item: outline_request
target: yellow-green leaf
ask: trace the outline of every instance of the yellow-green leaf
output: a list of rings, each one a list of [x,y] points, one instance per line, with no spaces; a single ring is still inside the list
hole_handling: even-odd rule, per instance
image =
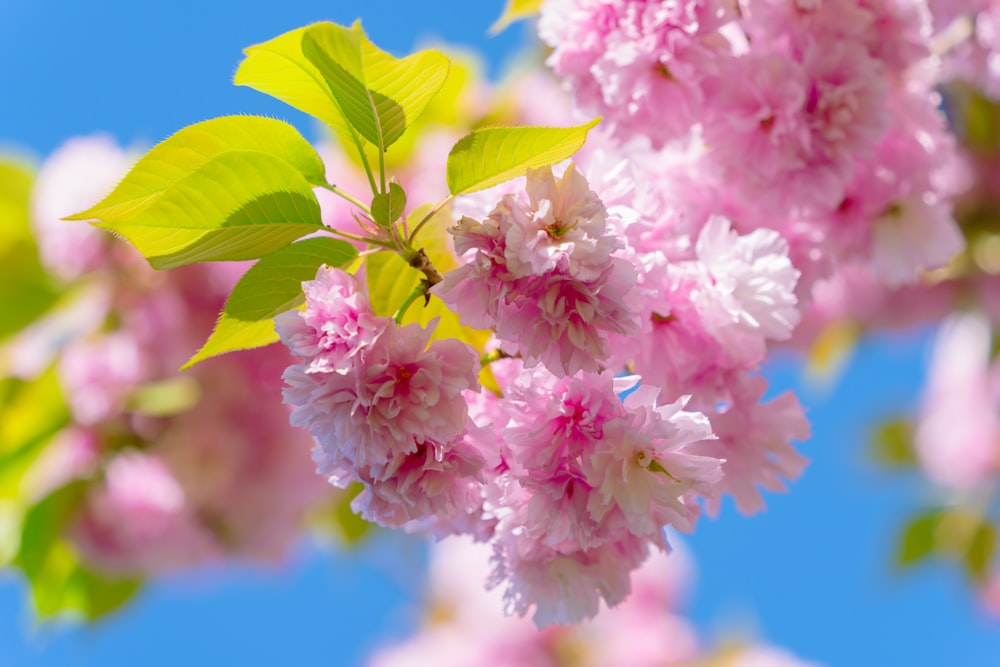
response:
[[[488,188],[524,174],[528,168],[534,168],[555,164],[570,157],[582,147],[586,140],[588,131],[596,125],[600,119],[596,119],[584,125],[566,128],[528,127],[495,127],[476,130],[459,140],[452,149],[447,159],[447,183],[452,194],[457,195]]]
[[[50,369],[31,381],[8,377],[0,380],[0,499],[17,499],[23,497],[25,474],[50,439],[69,422],[69,412],[63,397],[54,368]]]
[[[380,50],[368,40],[358,23],[349,29],[326,21],[297,29],[245,50],[246,57],[237,71],[233,82],[267,93],[327,123],[348,145],[359,144],[360,138],[383,150],[399,139],[409,124],[419,117],[447,78],[449,62],[446,56],[433,50],[422,51],[400,60]]]
[[[30,168],[20,160],[13,158],[0,158],[0,314],[0,341],[12,336],[44,314],[58,300],[59,286],[41,266],[30,224],[30,199],[34,176]]]
[[[372,218],[380,225],[387,227],[394,223],[403,215],[407,201],[407,197],[403,188],[393,181],[389,186],[388,192],[375,194],[372,201],[371,208]]]
[[[300,283],[314,278],[318,267],[323,264],[336,267],[347,266],[357,255],[355,248],[344,241],[327,237],[317,237],[303,240],[285,247],[263,258],[250,268],[237,284],[225,305],[215,328],[203,347],[184,365],[186,369],[203,360],[227,352],[264,346],[279,340],[272,321],[275,316],[296,307],[305,300]]]
[[[260,153],[288,164],[310,185],[326,184],[324,163],[312,147],[290,124],[270,118],[251,116],[224,116],[185,127],[153,148],[139,160],[117,187],[99,203],[87,210],[66,219],[73,220],[101,219],[107,221],[133,218],[135,210],[144,208],[208,163],[230,152]]]
[[[489,29],[489,33],[493,35],[497,34],[516,21],[530,17],[538,13],[541,7],[543,0],[507,0],[505,8],[502,14],[497,20]]]
[[[257,258],[281,248],[297,238],[322,229],[319,205],[310,185],[297,169],[284,160],[261,152],[232,150],[214,157],[175,181],[162,193],[146,199],[140,207],[112,206],[102,209],[102,220],[98,225],[126,238],[157,268],[170,268],[198,261],[239,260]]]

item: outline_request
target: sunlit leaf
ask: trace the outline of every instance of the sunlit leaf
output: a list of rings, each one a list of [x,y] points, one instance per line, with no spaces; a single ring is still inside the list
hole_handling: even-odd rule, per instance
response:
[[[59,288],[42,267],[39,261],[36,245],[31,231],[29,207],[34,175],[31,170],[18,159],[0,159],[0,314],[0,341],[12,336],[45,313],[58,300]]]
[[[383,150],[390,146],[401,137],[410,123],[421,115],[447,78],[449,65],[447,57],[437,51],[426,50],[398,59],[382,51],[369,41],[358,23],[349,29],[330,23],[320,23],[309,27],[303,37],[302,46],[304,54],[321,73],[346,120],[366,141]]]
[[[354,247],[343,241],[326,237],[318,237],[303,240],[283,248],[263,258],[250,268],[234,288],[225,305],[215,328],[205,345],[184,365],[185,369],[205,359],[230,351],[260,347],[275,342],[278,338],[274,330],[272,319],[278,314],[294,308],[305,300],[300,283],[314,278],[319,265],[342,267],[352,262],[358,253]]]
[[[31,169],[18,160],[0,158],[0,256],[17,240],[30,240],[29,211],[29,200],[34,177]]]
[[[524,174],[528,168],[555,164],[570,157],[582,147],[586,140],[588,131],[596,125],[600,119],[596,119],[584,125],[566,128],[526,127],[496,127],[477,130],[459,140],[452,149],[447,159],[447,182],[451,193],[456,195],[488,188]]]
[[[393,181],[389,186],[388,192],[375,194],[372,201],[371,208],[372,218],[380,225],[387,227],[396,221],[403,215],[407,201],[407,197],[403,188]]]
[[[125,237],[157,268],[169,268],[199,261],[236,260],[252,259],[271,253],[298,238],[322,228],[319,206],[311,187],[298,170],[282,159],[261,152],[233,150],[215,156],[170,184],[166,191],[145,200],[141,206],[110,206],[103,209],[100,226]]]
[[[128,395],[125,405],[126,412],[149,416],[164,417],[179,414],[191,409],[196,405],[201,397],[200,387],[195,379],[187,377],[174,377],[163,380],[149,383],[142,385]]]
[[[69,413],[54,369],[50,369],[31,381],[8,377],[0,380],[0,498],[18,498],[22,495],[25,472],[37,458],[48,441],[69,422]]]
[[[235,84],[248,86],[271,95],[325,122],[349,145],[356,144],[355,139],[362,139],[384,150],[397,140],[414,120],[419,117],[448,76],[448,58],[442,54],[428,49],[400,60],[380,50],[368,40],[358,23],[349,29],[326,21],[288,32],[264,43],[249,47],[234,79]]]
[[[538,13],[542,5],[542,0],[507,0],[503,13],[489,29],[489,33],[495,35],[502,31],[514,22],[530,17]]]
[[[135,219],[135,210],[141,209],[169,193],[173,187],[189,179],[190,175],[217,158],[233,152],[240,154],[259,153],[286,163],[308,183],[314,185],[325,185],[325,166],[315,150],[292,126],[282,121],[256,116],[224,116],[185,127],[153,148],[140,159],[116,188],[99,203],[87,210],[67,218],[71,220],[98,219],[108,221]]]

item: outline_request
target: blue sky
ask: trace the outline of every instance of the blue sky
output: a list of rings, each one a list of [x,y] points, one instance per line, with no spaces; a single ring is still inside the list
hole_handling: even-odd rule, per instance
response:
[[[981,618],[963,581],[952,568],[933,566],[902,577],[891,572],[889,555],[896,530],[908,512],[930,499],[917,480],[888,477],[865,463],[863,448],[867,430],[878,418],[913,406],[929,341],[926,332],[865,343],[837,385],[825,391],[802,386],[800,369],[792,362],[778,362],[769,369],[776,390],[796,387],[808,409],[816,436],[802,448],[813,464],[789,495],[771,496],[766,514],[744,519],[728,506],[719,520],[703,522],[689,542],[700,566],[690,613],[707,636],[723,638],[749,630],[804,657],[832,666],[941,665],[985,666],[1000,663],[1000,625]],[[360,16],[374,43],[400,54],[430,40],[466,45],[485,54],[495,75],[526,39],[517,27],[492,40],[484,32],[501,10],[501,0],[467,3],[191,1],[148,3],[130,1],[0,0],[0,145],[16,146],[41,158],[69,136],[108,130],[126,145],[150,145],[187,124],[227,113],[261,113],[286,118],[311,134],[312,124],[304,116],[258,93],[229,84],[243,47],[322,18],[347,24]],[[275,572],[252,569],[213,570],[174,578],[153,586],[131,609],[96,628],[33,629],[20,583],[10,577],[0,578],[0,667],[73,665],[290,664],[361,665],[367,651],[381,639],[404,636],[413,625],[422,558],[420,545],[392,535],[355,554],[336,554],[305,545],[289,565]]]

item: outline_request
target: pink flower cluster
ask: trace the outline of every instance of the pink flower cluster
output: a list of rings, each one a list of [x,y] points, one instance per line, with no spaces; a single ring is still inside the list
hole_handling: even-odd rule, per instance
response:
[[[277,318],[280,337],[301,362],[285,371],[285,400],[295,407],[291,422],[313,434],[319,471],[337,485],[359,480],[366,489],[353,506],[372,522],[443,534],[466,533],[492,545],[493,585],[503,589],[507,612],[532,615],[537,625],[577,622],[596,614],[602,601],[614,606],[629,594],[629,573],[645,561],[651,548],[669,550],[664,527],[692,531],[704,505],[718,512],[721,493],[732,493],[743,512],[763,508],[759,487],[780,491],[783,478],[796,479],[806,463],[790,443],[809,436],[800,404],[789,393],[762,404],[766,382],[756,375],[770,341],[788,339],[799,318],[797,279],[786,241],[775,231],[761,228],[740,234],[726,217],[712,216],[688,227],[695,235],[688,241],[668,228],[657,238],[636,229],[653,224],[650,216],[629,206],[635,185],[630,169],[603,170],[597,158],[581,167],[530,169],[521,188],[508,186],[482,220],[464,215],[451,231],[462,263],[432,289],[467,324],[496,334],[491,371],[502,393],[477,392],[478,357],[457,340],[431,341],[431,331],[374,315],[357,280],[341,270],[324,268],[303,285],[307,306]],[[591,169],[615,204],[609,207],[582,175]],[[471,212],[477,207],[461,200],[455,205]],[[626,366],[637,375],[615,377]]]
[[[529,364],[541,363],[556,374],[571,375],[580,370],[597,372],[610,357],[609,334],[631,334],[637,327],[627,301],[635,281],[635,270],[618,252],[625,246],[607,227],[605,208],[586,181],[571,165],[558,181],[549,169],[529,170],[525,193],[505,195],[483,222],[464,216],[453,230],[456,252],[471,255],[467,264],[447,275],[434,292],[461,315],[463,323],[476,328],[493,330],[505,351],[519,355]]]
[[[844,264],[863,263],[886,285],[916,282],[923,270],[943,266],[964,244],[952,215],[951,199],[965,187],[934,86],[932,13],[925,3],[902,0],[826,0],[822,2],[755,0],[727,3],[696,0],[668,3],[645,0],[547,0],[542,6],[539,34],[553,49],[548,61],[585,111],[605,116],[612,142],[623,147],[630,163],[639,162],[684,180],[685,188],[660,182],[664,175],[644,173],[637,187],[672,193],[670,205],[645,212],[660,219],[667,210],[710,208],[697,214],[725,213],[741,231],[770,227],[789,241],[806,297],[812,282]],[[680,169],[670,167],[678,153],[691,153]],[[650,204],[663,195],[635,192]]]
[[[359,480],[366,489],[354,502],[364,517],[391,527],[432,518],[447,524],[464,525],[481,505],[478,488],[486,461],[497,457],[481,444],[481,438],[469,419],[465,392],[477,389],[478,356],[470,347],[454,339],[428,343],[432,332],[417,325],[399,326],[390,318],[375,317],[355,278],[342,270],[320,267],[315,280],[303,283],[307,303],[304,311],[289,311],[275,322],[282,340],[303,363],[290,366],[285,373],[285,401],[294,406],[291,423],[310,431],[317,444],[314,455],[319,471],[338,487]]]

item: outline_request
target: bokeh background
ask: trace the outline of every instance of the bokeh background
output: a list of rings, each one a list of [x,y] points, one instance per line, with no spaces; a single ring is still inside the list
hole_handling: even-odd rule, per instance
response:
[[[932,333],[922,329],[862,342],[838,377],[808,380],[801,364],[789,354],[768,366],[773,393],[795,388],[808,410],[815,436],[801,449],[813,462],[789,495],[770,496],[767,513],[744,519],[728,504],[719,519],[704,521],[687,541],[699,567],[688,612],[705,635],[721,640],[756,636],[818,663],[834,666],[939,665],[994,666],[1000,664],[1000,622],[986,616],[957,568],[935,563],[903,575],[893,570],[891,554],[901,523],[916,506],[929,503],[921,480],[881,473],[866,455],[869,432],[881,418],[914,410]],[[486,31],[502,10],[502,0],[460,3],[223,0],[177,0],[171,2],[0,0],[0,149],[40,160],[70,136],[107,131],[128,147],[146,148],[187,124],[224,114],[252,113],[284,118],[315,139],[318,130],[306,116],[254,91],[230,85],[242,48],[319,19],[348,24],[359,17],[373,42],[398,55],[428,44],[445,43],[480,53],[485,74],[496,79],[532,45],[530,30],[518,25],[493,38]],[[404,535],[381,534],[355,550],[304,542],[290,561],[278,569],[212,568],[155,582],[132,605],[94,628],[71,624],[38,627],[33,622],[22,582],[12,575],[0,576],[0,666],[236,664],[361,666],[374,646],[407,636],[418,624],[425,545]]]

